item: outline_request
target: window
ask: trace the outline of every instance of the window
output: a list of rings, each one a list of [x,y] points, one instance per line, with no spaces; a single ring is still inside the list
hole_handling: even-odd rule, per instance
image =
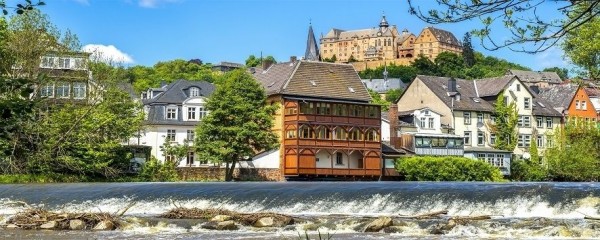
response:
[[[364,116],[363,111],[364,111],[364,107],[359,105],[350,105],[349,108],[349,116],[358,117],[362,117]]]
[[[291,108],[286,108],[285,111],[285,115],[296,115],[297,113],[297,108],[295,107],[289,107]]]
[[[585,101],[581,101],[581,109],[583,110],[587,110],[587,102]]]
[[[314,133],[311,128],[305,125],[304,125],[300,127],[299,135],[300,133],[300,138],[309,139],[315,138],[314,137]]]
[[[186,165],[193,165],[194,163],[194,154],[195,156],[194,152],[188,152],[186,160]]]
[[[498,167],[504,167],[504,154],[496,154],[496,158],[495,161],[496,161],[494,165]]]
[[[176,134],[176,130],[172,129],[169,129],[167,130],[166,141],[171,142],[175,141]]]
[[[496,134],[492,134],[494,133],[490,134],[490,145],[495,145],[496,138]]]
[[[45,97],[52,98],[54,97],[54,84],[45,84],[47,85],[43,85],[40,91],[40,93],[41,97]]]
[[[520,115],[522,116],[518,116],[518,127],[531,127],[531,117],[529,116],[524,116]]]
[[[195,131],[193,130],[187,130],[187,135],[186,139],[189,141],[194,141],[195,135]]]
[[[524,109],[530,109],[531,107],[531,103],[530,101],[531,99],[527,97],[525,97],[524,100]]]
[[[536,117],[537,124],[537,128],[542,128],[544,127],[543,118],[544,117]]]
[[[366,136],[366,140],[369,141],[379,141],[379,136],[377,131],[373,129],[371,129],[367,131]]]
[[[289,139],[295,139],[296,137],[296,130],[294,129],[290,129],[292,130],[287,130],[286,133],[286,138]]]
[[[187,115],[188,120],[196,120],[196,107],[188,107],[188,117]]]
[[[430,116],[431,115],[429,110],[424,110],[424,115],[426,116]]]
[[[521,147],[529,147],[531,142],[531,135],[523,134],[518,136],[518,146]]]
[[[477,144],[480,145],[484,145],[485,138],[484,136],[484,132],[478,131],[477,140]]]
[[[200,120],[208,115],[208,110],[206,109],[202,106],[200,106],[199,109],[199,119],[197,120]]]
[[[323,115],[329,115],[330,113],[330,104],[328,103],[316,103],[316,114]]]
[[[465,147],[467,145],[471,145],[471,133],[470,131],[466,131],[465,133],[464,131],[464,143]]]
[[[73,84],[73,90],[74,98],[77,99],[82,99],[86,97],[86,83],[80,82],[76,82],[74,83]]]
[[[70,58],[59,58],[59,68],[68,69],[70,68]]]
[[[43,68],[53,68],[55,65],[55,60],[54,62],[55,58],[53,57],[43,57],[42,60],[42,64],[41,64]]]
[[[471,116],[470,112],[464,112],[463,115],[464,120],[464,124],[467,125],[471,124]]]
[[[302,101],[301,103],[300,101],[300,113],[303,114],[313,114],[314,112],[314,107],[312,102],[310,103]]]
[[[421,117],[419,122],[420,126],[420,128],[425,128],[425,123],[426,125],[425,121],[426,123],[426,119],[425,117]]]
[[[357,128],[355,128],[349,132],[349,139],[355,141],[362,141],[363,139],[363,135],[361,131]]]
[[[580,101],[578,100],[576,100],[576,106],[575,104],[576,108],[575,106],[576,109],[580,109]]]
[[[337,152],[336,155],[336,165],[343,165],[343,154],[341,152]]]
[[[171,120],[176,120],[177,118],[177,107],[167,107],[166,112],[166,119]]]
[[[165,157],[165,161],[168,162],[174,162],[175,160],[175,156],[173,155],[166,155]]]
[[[542,135],[538,135],[536,141],[537,139],[537,144],[538,148],[544,148],[544,136]]]
[[[490,122],[494,124],[496,123],[496,116],[492,115],[490,115]]]
[[[200,95],[200,91],[199,88],[195,87],[191,87],[193,88],[190,88],[190,97],[196,97]]]
[[[343,128],[339,127],[337,127],[334,131],[333,139],[336,140],[346,140],[346,132]]]
[[[479,123],[483,123],[484,115],[483,113],[477,113],[477,122]]]
[[[67,82],[58,82],[56,86],[56,93],[57,97],[62,98],[69,98],[70,96],[70,84]]]
[[[494,160],[495,154],[489,154],[488,152],[487,156],[487,160],[486,162],[491,165],[494,165]]]
[[[380,116],[379,112],[380,112],[378,107],[374,106],[367,106],[366,109],[366,113],[367,117],[372,118],[379,118]]]
[[[335,104],[333,107],[333,115],[338,116],[346,116],[347,114],[347,110],[346,105],[342,104]]]
[[[551,117],[546,117],[546,128],[550,128],[549,129],[553,127],[553,121]]]
[[[428,127],[429,129],[433,129],[434,127],[434,118],[428,118]]]
[[[486,157],[486,154],[484,153],[480,153],[477,155],[477,159],[483,161],[485,161]]]
[[[327,139],[327,140],[331,138],[331,134],[330,130],[327,127],[321,126],[317,128],[317,139]]]
[[[546,137],[546,146],[549,147],[553,147],[553,141],[552,136],[548,136],[550,137]]]
[[[520,91],[521,87],[520,83],[519,85],[518,83],[516,86],[516,91]]]
[[[432,142],[431,138],[425,137],[417,137],[416,140],[416,146],[419,147],[431,147],[432,143]]]

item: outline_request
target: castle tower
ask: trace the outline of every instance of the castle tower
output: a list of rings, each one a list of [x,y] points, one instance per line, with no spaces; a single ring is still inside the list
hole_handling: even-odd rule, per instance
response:
[[[312,27],[312,24],[309,24],[309,28],[307,42],[305,54],[304,59],[310,61],[319,61],[321,60],[319,51],[314,34]]]

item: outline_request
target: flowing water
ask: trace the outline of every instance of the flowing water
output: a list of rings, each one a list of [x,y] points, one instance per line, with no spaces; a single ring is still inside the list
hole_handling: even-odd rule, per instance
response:
[[[124,215],[126,222],[123,229],[105,232],[77,231],[45,231],[0,229],[0,239],[216,239],[300,239],[298,235],[307,233],[314,237],[319,233],[338,239],[447,239],[477,238],[498,239],[528,238],[537,239],[556,238],[595,239],[600,238],[600,221],[585,220],[584,216],[600,216],[600,183],[527,183],[389,182],[323,182],[245,183],[101,183],[0,185],[0,224],[26,207],[17,202],[25,202],[32,206],[60,212],[105,212],[116,213],[135,203]],[[221,208],[248,213],[268,211],[296,216],[307,220],[284,228],[266,228],[243,227],[236,231],[222,231],[201,229],[204,220],[174,220],[158,218],[159,215],[175,207],[175,205],[184,207],[211,208]],[[433,231],[446,223],[447,219],[418,220],[404,217],[432,212],[446,209],[449,216],[491,215],[492,219],[460,224],[448,231],[438,232]],[[362,233],[365,225],[379,215],[394,217],[395,231],[373,233]]]

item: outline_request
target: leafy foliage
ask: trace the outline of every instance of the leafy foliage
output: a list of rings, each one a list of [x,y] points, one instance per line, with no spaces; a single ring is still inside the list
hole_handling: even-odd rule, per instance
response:
[[[516,181],[543,181],[548,180],[548,171],[543,165],[538,162],[534,162],[530,160],[523,160],[520,159],[512,161],[511,166],[511,174],[510,179]]]
[[[22,14],[35,9],[36,7],[43,6],[45,5],[45,1],[39,0],[35,2],[31,0],[25,0],[24,4],[18,3],[20,4],[16,4],[16,6],[12,7],[6,5],[5,0],[0,0],[0,10],[2,10],[2,14],[4,15],[8,15],[9,13],[8,9],[12,9],[18,14]]]
[[[216,90],[208,99],[206,106],[210,113],[199,125],[196,130],[195,146],[200,157],[211,162],[226,162],[226,181],[231,181],[236,163],[241,160],[251,157],[258,151],[269,150],[277,147],[278,137],[270,130],[273,126],[273,115],[279,106],[267,104],[265,92],[259,83],[255,81],[253,77],[243,70],[237,70],[228,73],[218,82]]]
[[[157,159],[153,156],[144,164],[139,175],[140,179],[144,181],[158,182],[175,181],[179,180],[179,176],[176,170],[176,162],[162,162]]]
[[[532,53],[544,51],[550,48],[560,41],[566,35],[577,32],[588,22],[593,21],[600,13],[600,1],[549,1],[527,0],[499,0],[491,1],[469,0],[436,0],[437,4],[427,4],[436,8],[422,11],[420,4],[424,1],[408,0],[410,8],[409,12],[430,24],[452,23],[470,21],[476,19],[481,21],[482,27],[472,31],[475,36],[479,37],[484,48],[491,50],[496,50],[502,48],[508,48],[514,51]],[[545,7],[556,8],[559,13],[557,18],[538,15],[546,12]],[[509,31],[508,37],[492,35],[503,28]],[[519,49],[514,46],[521,46]]]
[[[127,69],[121,70],[117,68],[115,72],[128,79],[134,85],[134,89],[139,92],[144,91],[152,87],[160,87],[161,83],[167,84],[180,79],[195,80],[201,80],[209,82],[213,82],[217,77],[217,73],[213,72],[209,64],[200,65],[195,61],[188,61],[181,59],[170,60],[172,61],[158,62],[153,67],[139,66],[135,66]]]
[[[467,32],[465,34],[463,39],[462,54],[464,62],[466,67],[472,67],[475,63],[475,57],[474,52],[471,41],[471,34]]]
[[[583,69],[582,75],[592,79],[600,79],[600,41],[598,41],[598,32],[600,32],[600,17],[596,16],[587,22],[578,27],[577,31],[574,31],[567,33],[563,42],[562,47],[567,57],[572,60],[572,62]],[[598,5],[596,10],[600,13],[600,5]],[[570,15],[570,20],[577,16]],[[597,0],[595,4],[599,4]]]
[[[563,81],[568,79],[569,70],[565,68],[553,67],[549,68],[546,68],[541,71],[546,72],[556,72],[559,76],[562,81],[563,79]]]
[[[564,128],[557,129],[554,133],[553,146],[548,148],[545,152],[546,160],[550,177],[555,180],[562,181],[600,181],[600,132],[595,123],[589,123],[579,119],[570,119]]]
[[[368,92],[371,97],[371,103],[376,104],[381,106],[382,111],[387,111],[391,103],[381,98],[381,95],[373,90],[369,89],[368,88]]]
[[[401,175],[405,176],[405,179],[411,181],[502,181],[503,177],[499,169],[483,161],[475,160],[463,157],[449,157],[418,156],[416,157],[402,158],[396,161],[396,168]]]
[[[260,58],[255,57],[257,56],[251,55],[245,60],[246,67],[256,67],[261,65],[263,61],[270,61],[273,63],[277,63],[277,62],[273,56],[266,56],[264,59]]]
[[[391,89],[387,91],[385,97],[385,101],[389,102],[390,103],[395,103],[399,99],[403,92],[403,89],[397,88],[399,89]]]
[[[495,111],[494,115],[495,117],[495,121],[486,123],[491,132],[496,135],[496,138],[494,148],[504,150],[510,151],[512,152],[516,146],[518,134],[517,123],[518,125],[518,114],[516,106],[515,101],[514,101],[509,104],[506,103],[504,97],[504,92],[501,92],[498,97],[495,104]]]

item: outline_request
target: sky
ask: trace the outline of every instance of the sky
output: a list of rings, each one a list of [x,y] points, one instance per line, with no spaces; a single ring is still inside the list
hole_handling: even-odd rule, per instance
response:
[[[104,56],[109,56],[127,66],[138,65],[153,66],[156,62],[177,59],[200,59],[207,63],[217,63],[223,61],[243,63],[249,55],[262,56],[272,55],[279,61],[287,61],[290,56],[303,56],[306,46],[308,27],[311,23],[318,39],[332,28],[350,30],[377,27],[383,13],[391,25],[396,25],[400,31],[406,28],[417,36],[424,27],[429,25],[409,13],[407,0],[330,0],[326,1],[308,0],[117,0],[46,0],[46,6],[39,7],[41,11],[49,15],[51,21],[61,30],[69,29],[78,36],[85,49],[102,51]],[[515,62],[535,70],[556,66],[565,67],[569,64],[562,58],[562,50],[555,48],[535,55],[513,52],[507,49],[490,52],[485,50],[476,38],[472,40],[475,51]],[[479,26],[479,20],[454,24],[435,25],[435,27],[450,31],[460,40],[466,32]],[[436,7],[431,5],[434,1],[424,0],[420,3],[425,7]],[[552,17],[555,7],[549,6],[546,13]],[[7,5],[16,4],[22,0],[8,0]]]

